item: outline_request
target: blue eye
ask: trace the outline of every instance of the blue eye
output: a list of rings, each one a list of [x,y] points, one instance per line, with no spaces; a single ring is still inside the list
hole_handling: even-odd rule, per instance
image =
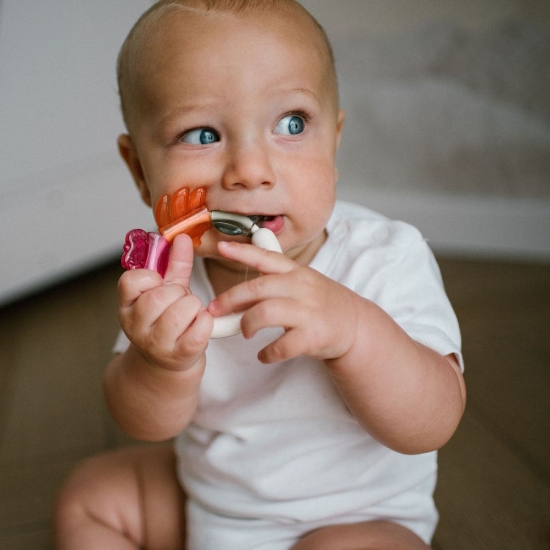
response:
[[[182,136],[181,140],[182,142],[197,145],[205,145],[214,143],[220,141],[218,134],[214,130],[207,128],[200,128],[188,131]]]
[[[274,132],[285,135],[295,135],[299,134],[303,132],[305,127],[305,123],[303,118],[297,115],[289,115],[282,118],[277,124]]]

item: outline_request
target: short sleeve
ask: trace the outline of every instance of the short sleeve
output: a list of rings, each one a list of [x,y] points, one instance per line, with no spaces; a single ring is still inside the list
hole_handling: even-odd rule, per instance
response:
[[[322,266],[325,273],[354,291],[377,304],[397,322],[410,337],[443,355],[455,354],[462,369],[461,339],[458,321],[445,291],[440,271],[432,251],[419,231],[407,223],[391,220],[379,214],[366,209],[343,205],[332,221],[325,256],[330,256],[331,261]]]
[[[434,256],[428,245],[417,230],[404,224],[405,228],[398,228],[402,233],[392,244],[385,262],[368,286],[366,297],[375,302],[393,318],[410,337],[443,355],[454,354],[463,370],[463,361],[461,351],[461,336],[456,316],[445,291],[440,271]]]

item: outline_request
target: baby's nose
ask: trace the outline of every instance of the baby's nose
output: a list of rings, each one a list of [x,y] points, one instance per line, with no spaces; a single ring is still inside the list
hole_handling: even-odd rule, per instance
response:
[[[270,188],[275,184],[275,175],[268,146],[264,142],[251,140],[242,143],[236,144],[229,148],[227,162],[222,180],[222,184],[226,189],[263,187]]]

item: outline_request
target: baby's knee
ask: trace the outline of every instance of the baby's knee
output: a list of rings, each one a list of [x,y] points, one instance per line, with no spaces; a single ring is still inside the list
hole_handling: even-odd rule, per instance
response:
[[[55,511],[61,511],[65,510],[69,511],[80,508],[87,502],[96,498],[101,494],[101,488],[104,484],[104,479],[109,470],[106,463],[106,458],[103,454],[85,460],[77,465],[69,474],[58,492],[57,498],[55,504]]]
[[[185,498],[177,480],[174,454],[171,445],[130,447],[88,459],[74,469],[59,492],[54,508],[54,528],[58,549],[135,548],[144,547],[147,540],[147,548],[183,548],[185,535],[184,510]]]
[[[58,493],[53,508],[53,521],[56,540],[66,539],[74,532],[85,529],[87,525],[100,524],[115,531],[139,535],[139,519],[131,512],[137,508],[136,503],[138,496],[136,474],[132,467],[114,453],[90,458],[77,465],[68,476]],[[133,499],[134,505],[129,505]]]
[[[360,549],[365,550],[430,550],[429,546],[424,543],[418,536],[404,527],[396,524],[384,521],[372,521],[362,523],[343,525],[335,525],[319,529],[307,535],[291,548],[294,550],[332,550],[336,548],[344,550]]]

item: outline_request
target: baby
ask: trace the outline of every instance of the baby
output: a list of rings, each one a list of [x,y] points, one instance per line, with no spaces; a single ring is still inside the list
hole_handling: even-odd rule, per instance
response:
[[[143,446],[93,458],[75,470],[60,493],[54,516],[58,549],[331,550],[428,548],[438,518],[432,496],[436,478],[436,452],[455,432],[465,405],[459,331],[431,252],[417,230],[361,207],[335,201],[336,157],[345,117],[339,106],[333,57],[324,31],[295,0],[161,0],[140,18],[122,47],[117,71],[127,134],[119,137],[118,146],[145,203],[151,205],[182,188],[205,188],[207,209],[265,216],[263,224],[277,236],[284,254],[255,247],[244,237],[228,237],[210,228],[195,249],[187,234],[175,238],[164,279],[146,268],[126,272],[119,281],[121,335],[104,378],[106,401],[115,420],[131,436],[148,441],[174,440],[174,445]],[[241,335],[211,341],[215,317],[242,310]]]

